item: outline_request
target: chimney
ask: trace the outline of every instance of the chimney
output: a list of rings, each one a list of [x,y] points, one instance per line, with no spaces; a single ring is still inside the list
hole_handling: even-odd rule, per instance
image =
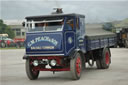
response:
[[[52,9],[57,11],[56,12],[52,12],[52,14],[62,14],[63,13],[62,8],[54,8]]]

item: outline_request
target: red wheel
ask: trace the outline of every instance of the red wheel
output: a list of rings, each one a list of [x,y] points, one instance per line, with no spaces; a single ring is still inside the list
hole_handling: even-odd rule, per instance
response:
[[[26,61],[26,71],[27,75],[30,80],[34,80],[38,78],[39,74],[39,71],[32,68],[34,68],[34,67],[32,63],[32,60],[28,59]]]
[[[73,79],[78,80],[81,76],[82,68],[82,64],[81,57],[79,53],[77,53],[74,58],[70,60],[70,69],[72,76]]]
[[[106,61],[105,59],[107,65],[109,65],[110,61],[109,52],[106,52],[105,57]]]
[[[96,60],[96,64],[98,69],[105,69],[109,68],[109,66],[111,62],[111,57],[109,48],[104,48],[104,50],[103,48],[101,52],[102,54],[100,55],[103,55]]]
[[[77,57],[76,62],[76,71],[78,76],[80,76],[81,70],[81,61],[80,57]]]
[[[102,69],[106,69],[109,68],[110,62],[111,61],[110,58],[111,60],[110,53],[110,52],[108,48],[104,48],[102,53],[102,57],[100,63],[101,61],[101,65]]]

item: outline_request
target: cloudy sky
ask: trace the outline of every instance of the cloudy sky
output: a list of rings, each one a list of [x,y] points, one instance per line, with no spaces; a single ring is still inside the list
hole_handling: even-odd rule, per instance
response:
[[[121,20],[127,18],[128,18],[128,0],[1,0],[0,3],[0,18],[2,18],[4,20],[22,20],[27,16],[38,15],[42,15],[51,14],[49,13],[53,12],[53,8],[54,8],[58,7],[63,8],[64,13],[75,13],[84,14],[86,17],[86,22],[101,22],[108,21]]]

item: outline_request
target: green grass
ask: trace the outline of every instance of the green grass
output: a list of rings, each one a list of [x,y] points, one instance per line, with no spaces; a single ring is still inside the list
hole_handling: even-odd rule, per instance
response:
[[[19,48],[13,47],[7,47],[5,48],[0,48],[0,50],[5,50],[8,49],[6,50],[11,49],[26,49],[23,47]]]

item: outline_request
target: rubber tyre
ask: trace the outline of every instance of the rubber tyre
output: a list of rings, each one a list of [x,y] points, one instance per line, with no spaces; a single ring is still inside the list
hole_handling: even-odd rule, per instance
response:
[[[110,52],[108,48],[104,48],[102,53],[101,64],[101,68],[104,69],[108,69],[111,61],[111,59],[110,55],[111,57]]]
[[[33,71],[32,67],[33,69],[34,66],[30,64],[32,62],[30,61],[32,60],[28,59],[26,61],[26,73],[27,75],[30,80],[34,80],[38,78],[39,74],[39,71]]]
[[[74,58],[70,60],[70,71],[72,75],[73,80],[77,80],[80,79],[82,71],[82,62],[81,57],[79,53],[77,53]]]
[[[97,59],[96,62],[97,69],[102,69],[101,62],[101,60]]]

